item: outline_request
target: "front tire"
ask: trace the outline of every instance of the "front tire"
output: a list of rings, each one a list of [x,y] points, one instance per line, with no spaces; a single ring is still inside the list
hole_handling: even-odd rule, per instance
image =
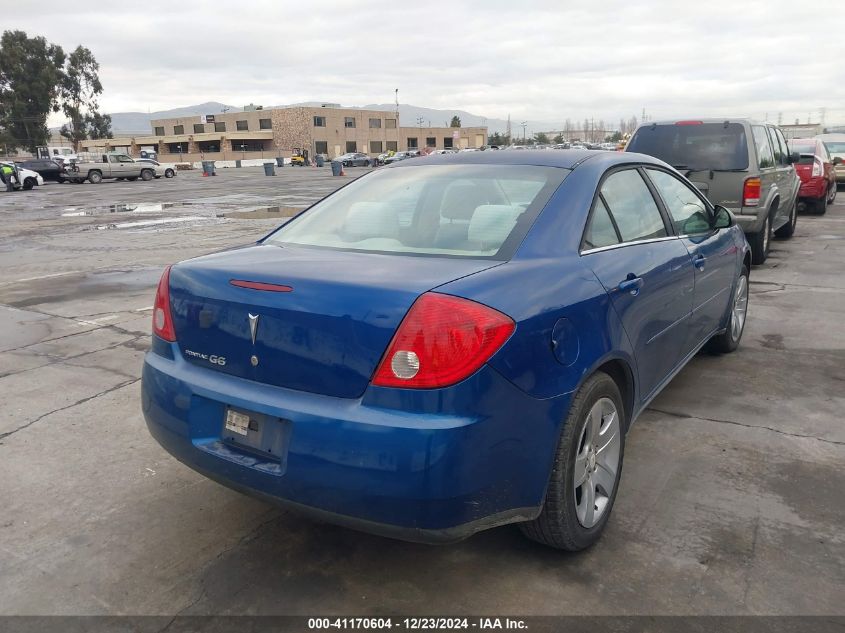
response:
[[[571,551],[579,551],[591,546],[599,539],[608,521],[617,492],[622,468],[626,422],[620,391],[613,379],[603,372],[597,372],[584,383],[573,399],[567,418],[563,424],[541,513],[535,520],[520,524],[520,529],[528,538],[555,548]]]
[[[797,200],[793,205],[788,222],[774,232],[775,236],[779,238],[790,238],[794,233],[797,223]]]
[[[771,235],[771,214],[769,213],[765,218],[763,226],[759,232],[752,234],[748,236],[748,241],[752,251],[752,263],[755,265],[760,265],[764,263],[768,255]]]
[[[747,315],[749,288],[748,282],[749,274],[747,267],[743,265],[740,276],[737,282],[730,308],[730,314],[725,332],[712,338],[708,344],[709,350],[715,353],[729,353],[735,351],[739,345],[743,333]]]
[[[167,169],[165,172],[165,178],[173,178],[175,175],[175,173],[173,169]]]
[[[35,180],[31,178],[27,178],[26,180],[25,178],[22,188],[25,190],[32,190],[36,184]]]

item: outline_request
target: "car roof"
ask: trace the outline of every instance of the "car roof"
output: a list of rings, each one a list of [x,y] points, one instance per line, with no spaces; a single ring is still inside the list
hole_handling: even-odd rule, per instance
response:
[[[662,160],[643,154],[612,151],[578,150],[570,150],[552,151],[541,150],[507,151],[490,151],[462,152],[450,154],[431,154],[424,163],[425,165],[452,164],[482,164],[543,166],[573,169],[588,160],[592,163],[600,162],[609,167],[617,164],[644,163],[658,165],[666,165]],[[396,168],[405,168],[421,164],[413,161],[409,163],[396,164]]]
[[[697,117],[678,117],[680,118],[655,121],[650,121],[640,124],[639,128],[646,128],[655,125],[673,125],[679,122],[694,121],[706,124],[741,123],[747,123],[761,125],[766,123],[743,117],[724,117],[720,118],[714,117],[709,118]]]

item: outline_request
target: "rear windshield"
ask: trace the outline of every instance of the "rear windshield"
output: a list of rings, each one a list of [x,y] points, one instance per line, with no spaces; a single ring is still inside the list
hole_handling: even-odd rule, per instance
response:
[[[639,128],[629,143],[626,151],[641,153],[656,157],[679,169],[706,170],[743,170],[748,168],[747,141],[743,124],[738,123],[706,123],[691,125],[655,125]]]
[[[510,257],[553,192],[568,174],[569,170],[549,167],[506,165],[416,165],[406,167],[382,169],[360,178],[317,204],[269,236],[266,244],[291,244],[349,250],[505,259]]]
[[[797,152],[801,154],[807,154],[811,155],[815,154],[817,148],[815,144],[805,144],[795,143],[793,140],[790,144],[790,150],[793,152]]]
[[[826,140],[825,145],[828,151],[832,154],[845,154],[845,142],[827,142]]]

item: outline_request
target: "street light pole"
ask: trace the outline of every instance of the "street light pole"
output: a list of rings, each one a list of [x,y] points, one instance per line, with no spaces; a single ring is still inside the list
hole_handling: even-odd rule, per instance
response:
[[[522,120],[521,125],[523,128],[523,144],[525,144],[526,140],[526,131],[527,121],[523,121]]]

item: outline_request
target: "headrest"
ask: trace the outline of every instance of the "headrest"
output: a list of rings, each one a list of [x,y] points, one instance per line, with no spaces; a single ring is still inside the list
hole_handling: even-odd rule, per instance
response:
[[[481,205],[474,210],[468,229],[468,240],[485,243],[485,250],[500,246],[511,232],[516,223],[517,219],[525,210],[523,206],[503,205]]]

